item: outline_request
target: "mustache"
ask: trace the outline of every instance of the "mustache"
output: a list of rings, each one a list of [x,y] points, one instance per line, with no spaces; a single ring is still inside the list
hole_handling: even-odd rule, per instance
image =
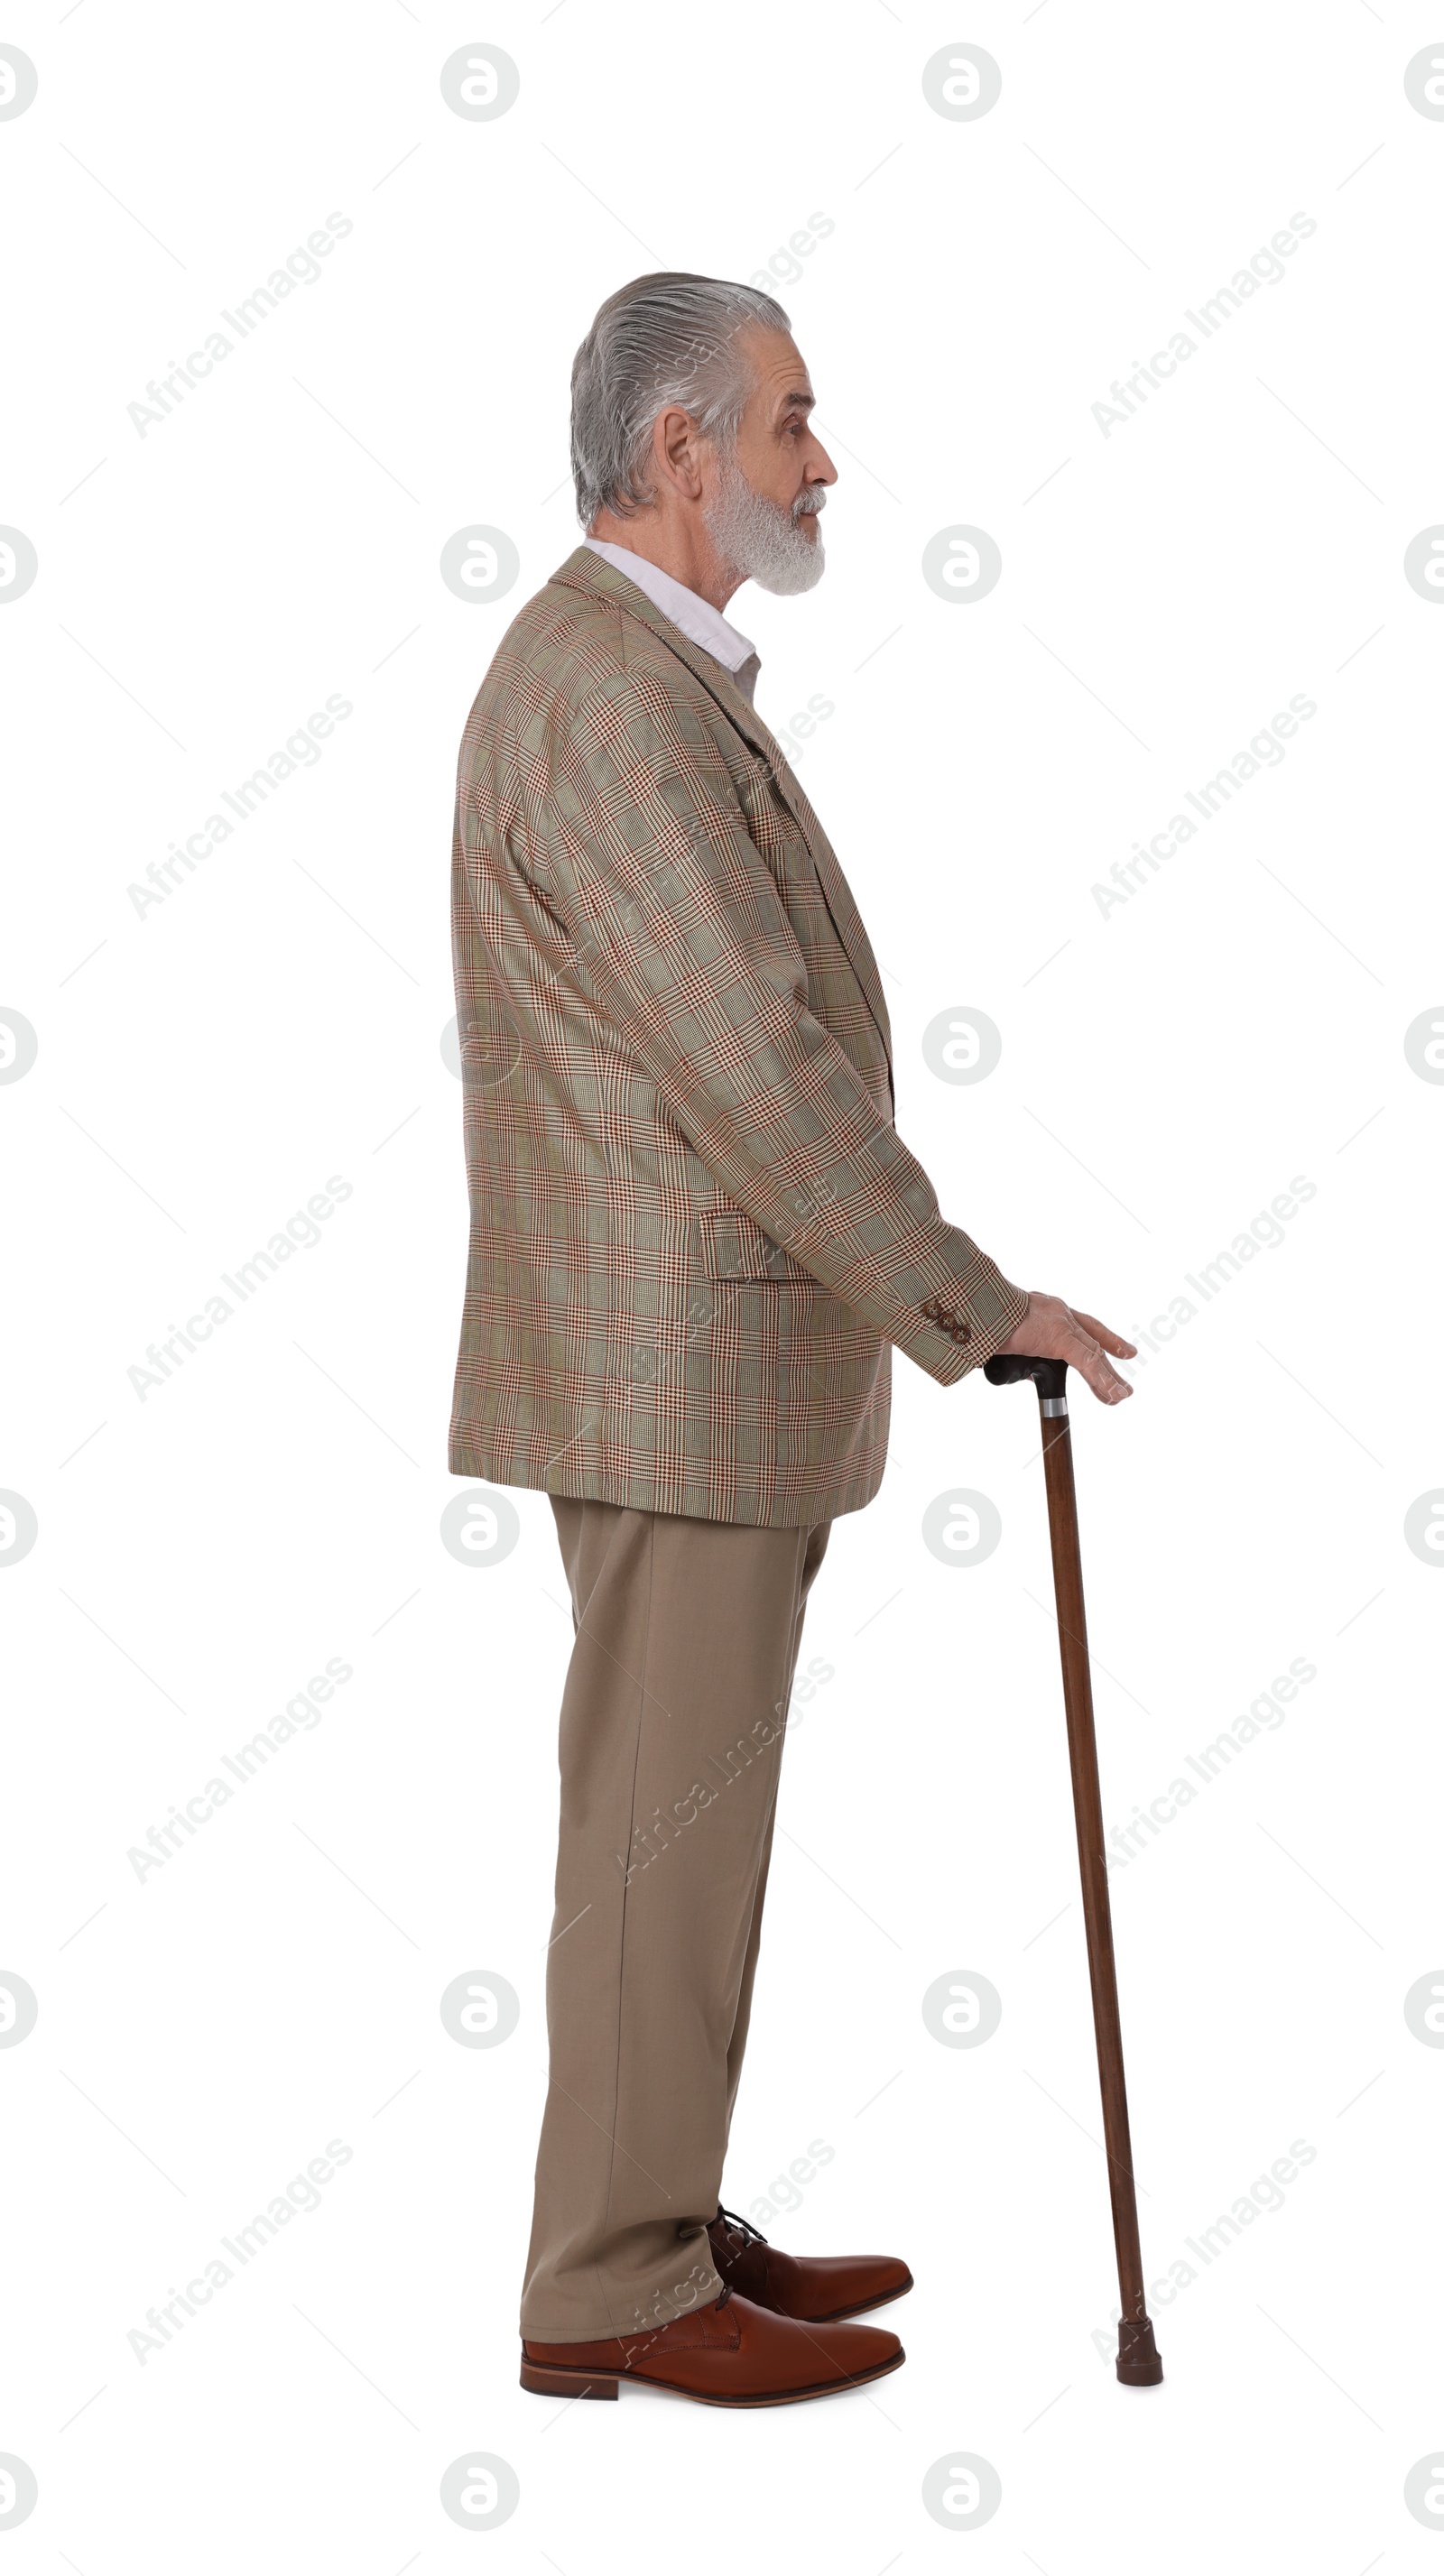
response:
[[[803,515],[815,515],[825,509],[827,496],[824,488],[819,485],[806,489],[794,503],[792,515],[795,521]]]

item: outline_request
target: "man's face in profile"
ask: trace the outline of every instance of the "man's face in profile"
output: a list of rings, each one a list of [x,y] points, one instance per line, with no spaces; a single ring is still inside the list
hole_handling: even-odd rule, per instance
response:
[[[836,481],[836,469],[809,425],[814,399],[807,369],[789,333],[758,328],[746,333],[742,345],[753,379],[732,455],[715,457],[713,487],[704,506],[705,523],[717,549],[739,575],[774,593],[792,594],[811,589],[821,577],[826,558],[817,519],[825,503],[825,487]]]

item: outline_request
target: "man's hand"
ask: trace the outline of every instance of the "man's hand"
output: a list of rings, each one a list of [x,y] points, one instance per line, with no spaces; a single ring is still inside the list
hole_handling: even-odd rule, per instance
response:
[[[1027,1310],[1009,1339],[999,1346],[1002,1353],[1058,1359],[1079,1371],[1099,1400],[1112,1405],[1132,1395],[1133,1387],[1110,1366],[1107,1353],[1128,1359],[1137,1355],[1136,1348],[1092,1316],[1072,1309],[1059,1297],[1043,1292],[1030,1292]]]

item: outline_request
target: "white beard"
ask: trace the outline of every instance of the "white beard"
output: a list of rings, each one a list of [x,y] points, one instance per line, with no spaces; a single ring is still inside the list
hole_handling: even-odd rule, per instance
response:
[[[820,487],[810,487],[791,508],[770,501],[751,487],[733,456],[720,457],[718,493],[704,511],[705,524],[720,555],[740,580],[751,579],[771,594],[792,595],[808,591],[820,580],[826,561],[819,528],[814,538],[803,534],[801,519],[822,509],[825,495]]]

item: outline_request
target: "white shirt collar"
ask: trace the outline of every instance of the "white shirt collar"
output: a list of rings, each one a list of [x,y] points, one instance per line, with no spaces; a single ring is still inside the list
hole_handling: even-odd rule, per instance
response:
[[[708,602],[633,550],[587,536],[582,542],[634,582],[687,637],[733,673],[755,654],[756,648]]]

